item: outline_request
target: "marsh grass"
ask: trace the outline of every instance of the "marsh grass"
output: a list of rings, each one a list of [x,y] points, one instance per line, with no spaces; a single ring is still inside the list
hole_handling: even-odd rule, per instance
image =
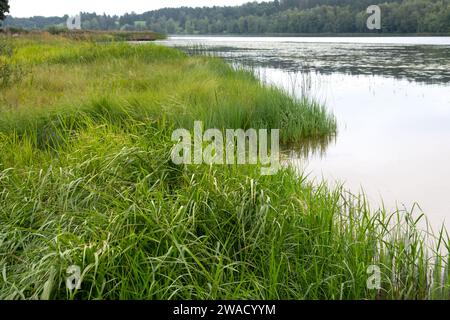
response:
[[[281,128],[284,142],[293,142],[310,137],[324,137],[335,133],[335,120],[319,106],[305,100],[295,100],[278,89],[261,84],[252,73],[231,68],[219,59],[186,56],[178,51],[153,45],[98,44],[53,38],[23,38],[15,40],[14,62],[32,67],[32,71],[21,83],[2,89],[0,96],[0,298],[7,299],[414,299],[449,298],[448,235],[443,231],[435,236],[419,232],[417,217],[400,211],[390,215],[384,210],[371,210],[362,196],[349,195],[343,187],[330,188],[323,184],[314,184],[288,167],[273,176],[261,176],[259,166],[175,166],[170,159],[172,130],[181,126],[192,128],[193,120],[203,120],[206,126],[222,128]],[[71,292],[65,286],[67,266],[79,265],[83,274],[81,289]],[[367,266],[377,264],[382,272],[382,289],[373,291],[367,288]],[[433,251],[427,248],[428,239],[433,242]]]

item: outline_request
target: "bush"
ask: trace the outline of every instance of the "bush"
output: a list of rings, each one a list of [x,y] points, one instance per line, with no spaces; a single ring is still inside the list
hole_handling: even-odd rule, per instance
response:
[[[50,34],[55,35],[59,35],[64,34],[68,32],[68,29],[64,27],[58,26],[50,26],[47,30]]]
[[[5,29],[5,32],[9,34],[28,34],[29,32],[29,31],[21,27],[9,27]]]

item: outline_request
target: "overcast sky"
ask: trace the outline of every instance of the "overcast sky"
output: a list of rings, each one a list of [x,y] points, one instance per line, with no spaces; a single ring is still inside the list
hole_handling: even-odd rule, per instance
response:
[[[107,13],[108,14],[121,14],[134,11],[139,13],[165,7],[170,7],[191,6],[196,7],[220,5],[237,5],[248,2],[250,0],[158,0],[68,0],[10,0],[10,15],[17,17],[44,16],[62,16],[65,14],[73,15],[81,11],[86,12],[95,12],[99,14]]]

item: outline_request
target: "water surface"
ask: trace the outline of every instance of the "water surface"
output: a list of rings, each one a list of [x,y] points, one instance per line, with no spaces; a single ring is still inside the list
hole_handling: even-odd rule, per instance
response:
[[[324,179],[330,183],[344,183],[347,188],[356,193],[363,189],[373,206],[383,205],[389,210],[405,208],[409,210],[417,203],[426,214],[435,229],[444,223],[450,230],[450,37],[334,38],[314,38],[214,37],[174,37],[162,43],[196,52],[218,55],[233,63],[245,64],[253,67],[262,80],[283,88],[293,94],[302,95],[306,94],[323,103],[337,118],[339,131],[337,137],[314,149],[302,148],[308,152],[292,152],[292,161],[300,168],[308,173],[311,179]]]

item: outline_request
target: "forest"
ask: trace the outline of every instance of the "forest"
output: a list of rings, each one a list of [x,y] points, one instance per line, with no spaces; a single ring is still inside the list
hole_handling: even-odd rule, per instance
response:
[[[399,0],[377,1],[382,11],[382,30],[369,31],[366,26],[368,14],[365,9],[370,5],[377,4],[376,0],[362,0],[358,1],[348,0],[277,0],[267,2],[252,2],[239,6],[191,8],[187,7],[177,8],[166,8],[147,12],[140,14],[132,12],[121,16],[114,16],[92,13],[82,13],[82,28],[93,30],[150,30],[161,33],[170,34],[288,34],[311,33],[364,33],[368,32],[389,33],[450,33],[450,0]],[[4,22],[4,26],[9,27],[33,29],[64,28],[67,17],[44,17],[16,18],[8,16]]]

